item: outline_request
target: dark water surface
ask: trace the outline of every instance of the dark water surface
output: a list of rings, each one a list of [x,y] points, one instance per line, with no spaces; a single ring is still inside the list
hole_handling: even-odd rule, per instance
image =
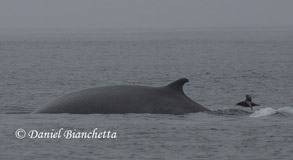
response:
[[[41,159],[45,157],[53,159],[210,159],[292,159],[293,153],[293,73],[293,30],[251,31],[190,31],[166,32],[110,32],[32,35],[28,34],[11,36],[7,35],[0,37],[0,119],[1,123],[0,146],[0,159]],[[53,99],[70,92],[91,87],[119,84],[131,84],[153,86],[165,85],[182,77],[189,78],[190,82],[184,86],[185,93],[192,99],[214,111],[210,113],[197,113],[178,116],[174,115],[131,114],[121,115],[103,115],[99,114],[81,115],[60,114],[55,115],[39,114],[28,114],[33,110]],[[16,139],[15,132],[18,128],[22,128],[27,132],[34,130],[41,132],[57,131],[61,129],[90,132],[96,128],[100,131],[109,130],[118,134],[116,139],[95,139],[33,138]],[[253,111],[235,106],[238,101],[243,100],[245,94],[252,94],[254,102],[262,104]]]

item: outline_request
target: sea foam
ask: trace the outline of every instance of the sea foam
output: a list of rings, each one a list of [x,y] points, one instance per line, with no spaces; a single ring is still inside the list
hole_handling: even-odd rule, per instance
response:
[[[291,107],[285,107],[277,109],[274,109],[270,107],[266,107],[268,108],[263,108],[257,111],[256,111],[249,116],[250,117],[262,117],[271,115],[279,113],[286,115],[293,115],[293,108]]]

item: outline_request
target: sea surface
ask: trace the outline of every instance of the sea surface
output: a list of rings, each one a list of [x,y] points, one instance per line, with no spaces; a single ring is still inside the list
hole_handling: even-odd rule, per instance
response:
[[[149,30],[141,31],[133,30],[113,31],[109,30],[74,32],[76,31],[39,33],[0,33],[0,159],[25,159],[29,160],[46,159],[173,159],[187,159],[276,160],[291,160],[293,156],[293,29],[258,29],[180,30]],[[182,115],[142,114],[91,114],[87,115],[69,114],[29,114],[35,109],[64,94],[83,89],[98,86],[127,84],[134,85],[159,86],[166,85],[180,78],[188,78],[190,82],[184,85],[184,91],[190,98],[213,111],[209,113],[197,113]],[[76,133],[103,132],[110,132],[113,137],[95,138],[69,138],[64,136],[65,131],[71,131]],[[234,106],[238,102],[244,100],[246,94],[252,95],[254,102],[261,104],[253,109]],[[32,132],[61,133],[60,137],[29,137]],[[20,127],[22,132],[16,133]]]

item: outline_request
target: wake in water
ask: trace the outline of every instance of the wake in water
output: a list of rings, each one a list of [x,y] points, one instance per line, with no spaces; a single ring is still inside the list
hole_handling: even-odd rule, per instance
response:
[[[288,115],[286,116],[290,115],[293,115],[293,108],[291,107],[285,107],[277,109],[275,109],[268,107],[269,108],[264,108],[256,111],[249,116],[250,117],[261,117],[277,114]]]
[[[252,112],[244,110],[238,109],[216,109],[218,110],[214,110],[211,112],[210,113],[218,115],[250,115]]]
[[[268,108],[262,108],[258,110],[253,111],[240,109],[231,109],[227,108],[223,109],[212,110],[212,112],[205,112],[207,113],[217,115],[237,116],[244,115],[255,118],[268,116],[277,114],[287,116],[293,116],[293,107],[283,107],[278,109],[274,109],[270,107],[266,107]],[[31,110],[29,110],[23,107],[11,106],[4,106],[0,112],[7,114],[30,114],[31,112]]]
[[[222,109],[214,110],[211,112],[212,114],[221,115],[249,115],[249,117],[261,117],[273,115],[278,114],[289,116],[293,116],[293,108],[291,107],[285,107],[277,109],[274,109],[270,107],[266,107],[268,108],[264,108],[254,111],[255,112],[249,111],[238,109]]]

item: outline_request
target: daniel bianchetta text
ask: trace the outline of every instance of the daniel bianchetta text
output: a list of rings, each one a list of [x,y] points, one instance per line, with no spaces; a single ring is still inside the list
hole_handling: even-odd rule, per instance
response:
[[[25,131],[24,129],[20,128],[16,130],[15,135],[18,139],[22,139],[26,137],[33,139],[57,139],[61,138],[68,139],[116,139],[117,137],[117,132],[108,130],[99,131],[98,128],[94,128],[93,130],[89,131],[79,131],[75,129],[67,129],[61,128],[58,130],[52,129],[49,131],[43,131],[33,130]]]

